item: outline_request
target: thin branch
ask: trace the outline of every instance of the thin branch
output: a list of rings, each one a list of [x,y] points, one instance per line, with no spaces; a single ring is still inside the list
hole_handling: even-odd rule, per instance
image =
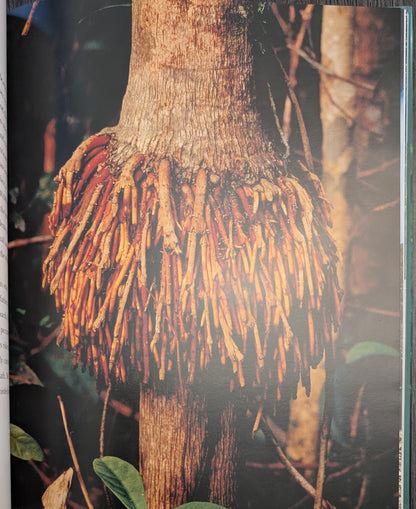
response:
[[[382,134],[379,132],[373,130],[363,124],[359,119],[354,117],[347,112],[333,97],[331,93],[329,92],[328,88],[323,80],[321,80],[321,85],[323,89],[328,97],[330,101],[351,124],[355,124],[362,129],[378,137],[379,139],[382,138]]]
[[[385,203],[373,208],[374,213],[375,212],[379,212],[384,210],[388,208],[393,208],[397,206],[400,202],[400,199],[398,198],[396,199]]]
[[[284,35],[288,36],[291,30],[291,28],[290,24],[286,23],[282,16],[280,15],[276,1],[271,4],[271,9],[282,30],[284,34]]]
[[[314,502],[314,509],[320,509],[324,507],[323,502],[323,489],[325,481],[326,464],[327,458],[329,436],[333,412],[334,396],[334,361],[333,344],[328,344],[325,350],[325,366],[326,370],[325,389],[325,395],[323,417],[321,429],[318,459],[319,466],[318,468],[316,484],[316,494]]]
[[[49,242],[53,240],[53,237],[50,235],[38,235],[40,236],[35,236],[30,238],[20,239],[18,239],[8,242],[8,249],[11,249],[25,246],[38,243],[45,243]]]
[[[384,171],[389,168],[395,164],[399,163],[399,157],[394,158],[394,159],[387,161],[384,162],[378,166],[367,170],[363,170],[357,171],[356,178],[359,179],[365,178],[381,172]]]
[[[315,488],[311,485],[293,465],[283,451],[277,441],[271,433],[270,437],[281,460],[290,474],[297,483],[313,498],[315,498],[316,492]],[[335,509],[333,505],[328,502],[327,500],[323,500],[322,508],[331,509]],[[266,421],[263,416],[262,421],[269,431],[270,430]]]
[[[285,77],[287,85],[290,98],[294,106],[297,117],[303,145],[305,155],[305,159],[308,167],[308,170],[313,171],[313,160],[310,145],[309,139],[303,117],[297,97],[293,89],[290,84],[288,76],[276,52],[274,53],[277,60]]]
[[[357,436],[359,419],[361,411],[363,395],[366,386],[365,382],[360,388],[358,394],[357,399],[353,413],[351,417],[351,426],[350,437],[354,440]]]
[[[30,351],[30,355],[34,355],[38,353],[48,346],[58,335],[61,329],[61,325],[60,325],[54,329],[51,333],[44,337],[38,336],[39,342],[40,340],[40,345],[31,349]]]
[[[385,210],[389,208],[393,208],[400,204],[400,198],[396,199],[379,205],[373,208],[368,212],[355,224],[353,229],[350,233],[350,239],[354,239],[355,237],[359,237],[362,233],[362,229],[366,224],[372,214],[376,212],[380,212]]]
[[[99,450],[100,457],[101,459],[104,455],[104,442],[105,428],[105,424],[107,413],[109,400],[111,389],[111,382],[109,382],[108,386],[105,392],[104,402],[100,427],[99,446]]]
[[[288,92],[291,100],[295,109],[296,114],[301,135],[304,151],[306,163],[308,167],[308,170],[313,171],[313,160],[310,145],[309,139],[306,128],[302,113],[295,93],[292,86],[291,87],[290,79],[278,55],[278,51],[270,43],[269,45],[274,55],[276,61],[279,65],[285,78],[286,83],[288,88]],[[260,28],[267,39],[267,34],[263,25],[260,23]]]
[[[394,311],[377,308],[369,307],[358,304],[352,303],[348,303],[348,307],[357,308],[367,311],[371,313],[378,314],[385,316],[393,317],[396,318],[400,318],[401,314],[399,311]]]
[[[292,46],[295,48],[300,49],[302,46],[305,35],[310,23],[314,7],[312,4],[305,6],[305,9],[300,11],[302,18],[302,24],[296,36],[294,44],[287,44],[287,47]],[[293,89],[297,83],[296,74],[299,62],[299,54],[295,51],[291,51],[290,56],[289,79],[289,83]],[[290,134],[290,126],[292,107],[292,99],[287,96],[285,101],[283,117],[283,130],[288,138]]]
[[[368,474],[365,474],[361,484],[359,498],[357,504],[354,509],[361,509],[363,506],[366,497],[367,489],[369,482]]]
[[[41,0],[35,0],[32,5],[29,15],[23,29],[21,33],[22,36],[26,36],[28,33],[30,29],[31,23],[36,9],[40,1]]]
[[[268,89],[270,102],[275,121],[275,123],[282,141],[285,147],[286,151],[284,155],[283,154],[283,159],[286,160],[290,157],[290,147],[285,133],[281,126],[279,118],[277,114],[276,106],[274,100],[271,90],[270,84],[268,82]]]
[[[33,460],[28,460],[28,464],[33,468],[40,478],[45,486],[49,486],[52,482],[50,478],[43,472]]]
[[[246,467],[258,469],[263,470],[282,470],[287,468],[285,464],[281,462],[264,463],[247,461],[245,464]],[[312,463],[296,462],[292,462],[293,467],[297,469],[306,469],[304,470],[317,469],[319,464],[315,462]],[[327,467],[332,468],[338,468],[341,464],[338,462],[331,462],[327,463]]]
[[[133,419],[138,422],[139,420],[139,413],[134,413],[134,409],[130,406],[115,399],[111,399],[108,403],[115,412],[116,413],[120,414],[124,417]],[[107,394],[107,390],[101,390],[100,396],[103,401],[105,400]]]
[[[78,461],[71,437],[69,432],[66,415],[65,408],[62,400],[59,394],[57,397],[59,403],[66,435],[67,440],[73,462],[74,466],[83,495],[85,500],[87,504],[88,509],[94,509],[91,503],[80,469]]]
[[[376,87],[376,84],[368,83],[341,76],[336,73],[330,69],[324,66],[317,61],[311,57],[303,50],[295,45],[291,43],[287,43],[287,48],[295,52],[311,65],[316,70],[336,79],[343,81],[352,85],[358,88],[362,88],[367,90],[374,91]]]

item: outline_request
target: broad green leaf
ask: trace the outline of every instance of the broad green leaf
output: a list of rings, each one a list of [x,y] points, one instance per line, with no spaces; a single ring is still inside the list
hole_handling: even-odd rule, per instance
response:
[[[207,502],[191,502],[180,506],[176,509],[226,509],[225,507],[215,504]]]
[[[10,424],[10,451],[12,455],[23,460],[27,460],[44,461],[44,455],[43,451],[39,445],[34,438],[33,438],[22,429],[14,424]]]
[[[381,343],[370,341],[363,341],[355,344],[348,352],[346,356],[346,364],[351,364],[349,363],[355,362],[363,358],[376,355],[398,357],[399,353],[396,349],[390,346]]]
[[[93,466],[95,472],[105,484],[123,504],[128,509],[147,509],[147,504],[145,498],[143,482],[139,472],[129,463],[119,458],[110,456],[104,456],[106,457],[94,459]]]

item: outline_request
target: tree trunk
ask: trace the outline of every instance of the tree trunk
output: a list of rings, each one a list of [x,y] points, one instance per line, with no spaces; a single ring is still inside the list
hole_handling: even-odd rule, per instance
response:
[[[50,223],[55,239],[45,263],[45,280],[55,294],[58,308],[64,310],[62,343],[74,352],[74,361],[89,365],[99,379],[127,381],[139,373],[143,385],[140,401],[140,466],[150,509],[169,509],[200,496],[230,508],[236,506],[236,411],[228,388],[248,386],[276,402],[284,390],[295,392],[300,375],[307,392],[310,388],[310,368],[317,365],[339,319],[339,291],[336,279],[336,249],[326,231],[330,222],[328,206],[318,179],[299,163],[296,177],[289,175],[263,127],[258,113],[253,78],[253,53],[248,34],[254,6],[250,0],[134,0],[132,8],[132,48],[129,79],[118,125],[84,141],[61,170]],[[194,384],[206,394],[220,379],[224,402],[215,406],[195,391]]]
[[[237,463],[236,415],[234,405],[229,401],[218,407],[220,397],[215,403],[215,408],[208,411],[207,397],[188,388],[183,395],[171,390],[163,391],[154,387],[142,385],[140,393],[139,436],[139,467],[143,480],[149,509],[171,509],[190,501],[204,498],[228,508],[233,507],[236,501],[236,473]]]
[[[260,119],[254,104],[254,85],[252,79],[252,50],[248,37],[250,2],[233,0],[196,0],[188,1],[143,0],[133,2],[132,49],[128,84],[122,107],[118,130],[118,139],[134,146],[141,153],[175,158],[182,177],[190,181],[201,166],[209,169],[213,182],[227,172],[246,180],[249,174],[253,180],[260,172],[280,165],[277,158],[261,127]]]
[[[252,52],[247,33],[249,3],[232,0],[184,1],[142,0],[133,2],[132,19],[132,48],[128,83],[116,132],[120,150],[124,150],[124,143],[143,154],[155,154],[158,158],[174,156],[179,171],[178,180],[192,182],[201,166],[207,167],[212,183],[222,179],[226,171],[244,181],[258,179],[259,172],[279,165],[270,143],[265,137],[254,102],[252,75]],[[209,449],[208,417],[205,398],[186,389],[185,402],[179,393],[168,395],[159,393],[157,389],[142,387],[140,398],[140,470],[143,477],[149,509],[173,508],[192,499],[195,493],[207,491],[202,484],[209,483],[209,500],[229,508],[235,503],[236,483],[236,420],[234,407],[229,402],[222,411],[214,409],[220,416],[218,440],[211,455]]]
[[[146,497],[149,509],[160,509],[177,507],[187,501],[190,493],[194,493],[200,476],[205,466],[207,431],[207,418],[205,398],[201,396],[197,396],[188,391],[183,401],[177,394],[159,394],[157,390],[146,386],[142,386],[140,396],[139,431],[139,465],[145,488]]]

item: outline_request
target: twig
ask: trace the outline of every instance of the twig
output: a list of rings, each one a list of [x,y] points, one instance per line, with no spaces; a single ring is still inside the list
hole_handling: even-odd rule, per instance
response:
[[[280,15],[276,1],[271,4],[271,9],[282,30],[284,34],[284,35],[288,36],[290,32],[291,28],[290,24],[286,23],[281,15]]]
[[[338,471],[334,472],[326,477],[325,484],[328,484],[349,473],[355,469],[361,468],[367,461],[362,458],[353,464],[346,467]],[[309,499],[309,495],[307,495],[301,499],[294,504],[287,509],[296,509],[300,507]],[[394,447],[393,449],[389,449],[380,454],[373,457],[370,461],[376,461],[395,450]],[[327,467],[335,466],[335,463],[327,463]]]
[[[28,245],[38,243],[44,243],[49,242],[53,240],[53,237],[50,235],[38,235],[40,236],[35,236],[30,238],[20,239],[18,239],[8,242],[8,249],[10,249],[27,246]]]
[[[270,102],[276,125],[282,141],[285,147],[286,151],[284,155],[283,154],[283,159],[286,160],[289,158],[290,154],[290,149],[288,141],[285,133],[281,126],[279,118],[277,114],[277,112],[273,96],[271,90],[270,84],[268,82],[268,89]]]
[[[399,311],[394,311],[377,308],[369,307],[364,306],[360,304],[348,303],[348,307],[361,309],[371,313],[383,315],[383,316],[387,316],[396,318],[400,318],[401,314]]]
[[[313,160],[310,145],[309,139],[306,128],[302,113],[295,93],[290,83],[289,77],[278,55],[277,48],[276,50],[271,44],[270,47],[272,49],[275,59],[279,65],[285,78],[288,89],[289,96],[294,106],[298,122],[302,140],[304,151],[306,163],[308,167],[308,170],[313,171]],[[263,26],[260,26],[265,36],[267,35]]]
[[[111,382],[109,382],[108,386],[105,392],[104,402],[100,427],[99,446],[99,450],[100,457],[101,459],[104,455],[104,444],[105,424],[108,407],[109,400],[111,389]]]
[[[314,509],[321,509],[323,506],[323,489],[325,480],[326,462],[329,436],[333,410],[333,403],[334,399],[333,388],[334,362],[333,358],[332,343],[325,350],[326,379],[325,382],[325,395],[323,421],[321,429],[318,460],[319,464],[316,483],[316,493],[314,503]]]
[[[34,355],[38,353],[48,346],[52,341],[54,339],[57,337],[60,331],[61,327],[61,325],[57,326],[52,332],[45,337],[38,337],[40,344],[38,347],[35,347],[30,350],[30,355]]]
[[[360,388],[358,393],[354,411],[351,417],[351,426],[350,437],[354,440],[357,436],[359,419],[361,411],[363,394],[366,386],[365,382]]]
[[[105,426],[106,418],[108,407],[109,399],[112,385],[110,381],[105,392],[103,408],[101,421],[100,425],[99,446],[99,456],[101,459],[104,455],[104,446]],[[105,483],[103,483],[104,491],[108,507],[112,508],[113,504],[110,495],[109,490]]]
[[[65,409],[63,402],[59,394],[57,397],[59,403],[66,435],[67,440],[73,462],[74,466],[83,495],[85,500],[87,504],[88,509],[94,509],[91,503],[80,469],[75,450],[73,444],[72,439],[69,432],[68,427]]]
[[[33,460],[28,460],[28,464],[34,469],[44,484],[45,486],[49,486],[52,482],[50,478],[43,472]]]
[[[41,0],[35,0],[32,5],[28,18],[21,33],[22,36],[26,36],[28,34],[31,24],[33,16],[38,5],[40,1]]]
[[[384,203],[378,206],[373,208],[374,213],[375,212],[379,212],[384,210],[388,208],[393,208],[397,206],[400,202],[400,199],[398,198],[396,199],[386,203]]]
[[[361,509],[363,506],[365,500],[368,484],[369,483],[368,474],[365,474],[361,484],[359,498],[357,504],[354,509]]]
[[[271,433],[270,437],[275,447],[278,454],[286,468],[290,474],[294,479],[311,497],[315,498],[316,490],[302,475],[293,465],[283,451],[277,441]],[[335,509],[333,505],[328,502],[327,500],[323,500],[322,507],[329,509]],[[266,421],[263,416],[262,421],[269,430],[268,425]]]
[[[246,467],[264,470],[281,470],[286,469],[286,465],[284,463],[280,462],[263,463],[247,461],[245,464]],[[295,469],[317,469],[319,464],[315,462],[311,463],[295,462],[291,462]],[[332,463],[327,463],[327,467],[332,468],[338,468],[341,464],[338,462],[330,462]]]
[[[393,165],[398,163],[399,162],[399,158],[397,157],[393,159],[388,161],[384,162],[378,166],[367,170],[363,170],[357,171],[356,178],[359,179],[364,178],[383,171],[387,169]]]
[[[309,171],[313,171],[313,160],[310,145],[309,139],[303,117],[297,97],[289,81],[289,78],[276,52],[274,52],[276,60],[277,60],[285,77],[287,85],[290,98],[294,106],[297,117],[303,145],[305,156],[305,158]]]
[[[303,50],[295,45],[291,43],[287,43],[287,48],[296,53],[311,65],[315,69],[329,76],[334,78],[348,83],[358,88],[362,88],[373,92],[375,88],[375,85],[359,81],[345,77],[339,75],[330,69],[324,66],[311,57]]]
[[[381,133],[371,129],[365,125],[359,119],[354,117],[347,112],[333,97],[325,83],[324,80],[321,80],[321,85],[331,103],[335,106],[346,119],[353,125],[355,124],[362,129],[374,135],[380,139],[383,137]]]
[[[300,49],[303,43],[307,28],[309,27],[314,7],[313,5],[307,5],[303,11],[300,11],[302,16],[302,23],[293,45],[288,42],[287,47],[292,46],[297,49]],[[289,81],[291,87],[294,88],[296,85],[296,73],[299,62],[299,56],[297,52],[291,50],[290,58]],[[283,130],[288,138],[290,134],[290,125],[292,106],[292,100],[287,95],[285,103],[283,117]]]
[[[115,412],[115,413],[120,414],[124,417],[133,419],[138,422],[139,420],[139,413],[134,411],[132,407],[115,399],[111,399],[108,403]],[[106,397],[107,390],[102,390],[100,394],[101,399],[104,401]]]

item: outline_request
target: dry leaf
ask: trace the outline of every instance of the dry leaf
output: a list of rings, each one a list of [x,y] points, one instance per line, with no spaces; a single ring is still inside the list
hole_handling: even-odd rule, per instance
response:
[[[73,468],[70,468],[64,472],[47,488],[42,497],[43,509],[66,509],[67,505],[66,504],[72,480],[73,474]]]

